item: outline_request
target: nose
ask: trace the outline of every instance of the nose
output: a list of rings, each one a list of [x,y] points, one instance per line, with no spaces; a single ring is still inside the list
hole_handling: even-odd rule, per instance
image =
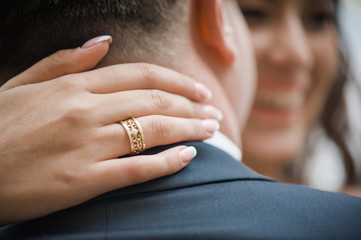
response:
[[[275,26],[273,33],[273,45],[270,50],[271,52],[270,56],[273,63],[278,64],[284,68],[291,69],[299,68],[310,69],[313,64],[313,57],[311,48],[307,37],[307,33],[304,28],[300,18],[291,14],[282,18]]]

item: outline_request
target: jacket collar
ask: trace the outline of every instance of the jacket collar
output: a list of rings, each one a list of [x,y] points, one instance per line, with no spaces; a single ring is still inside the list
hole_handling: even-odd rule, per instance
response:
[[[240,161],[242,160],[242,153],[238,146],[229,139],[229,138],[219,131],[216,131],[212,137],[205,140],[202,142],[209,144],[222,150],[232,156],[235,160]]]
[[[116,190],[102,195],[95,199],[136,194],[158,191],[165,191],[175,189],[219,182],[241,180],[249,180],[274,181],[256,173],[223,151],[206,143],[200,142],[187,142],[173,145],[157,147],[148,150],[143,154],[155,154],[175,145],[181,145],[194,146],[197,150],[197,156],[182,170],[174,174],[156,179],[148,182],[135,185]]]

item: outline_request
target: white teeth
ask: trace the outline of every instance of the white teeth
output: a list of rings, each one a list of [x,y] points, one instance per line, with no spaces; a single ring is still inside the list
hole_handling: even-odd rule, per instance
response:
[[[261,105],[261,106],[275,110],[289,110],[300,107],[303,103],[304,102],[304,98],[302,94],[297,93],[287,94],[282,94],[274,95],[274,93],[270,94],[266,94],[262,93],[261,94],[257,94],[256,99],[256,104]]]

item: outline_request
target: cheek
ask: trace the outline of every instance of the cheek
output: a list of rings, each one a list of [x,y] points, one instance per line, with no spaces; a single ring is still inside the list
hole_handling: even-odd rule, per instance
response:
[[[331,84],[331,80],[334,79],[338,71],[339,59],[339,54],[337,48],[337,43],[334,36],[326,36],[322,38],[320,37],[311,38],[310,43],[312,50],[314,54],[315,64],[315,78],[319,78],[325,81],[329,85]]]

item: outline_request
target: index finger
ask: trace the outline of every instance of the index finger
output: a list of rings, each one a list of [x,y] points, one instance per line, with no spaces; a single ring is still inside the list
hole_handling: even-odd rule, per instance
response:
[[[19,74],[11,79],[1,87],[1,90],[7,90],[19,86],[29,84],[42,82],[60,77],[68,74],[77,73],[89,70],[93,68],[106,54],[109,48],[109,41],[103,41],[89,48],[79,48],[63,50],[60,50],[53,54],[41,60],[23,72]]]

